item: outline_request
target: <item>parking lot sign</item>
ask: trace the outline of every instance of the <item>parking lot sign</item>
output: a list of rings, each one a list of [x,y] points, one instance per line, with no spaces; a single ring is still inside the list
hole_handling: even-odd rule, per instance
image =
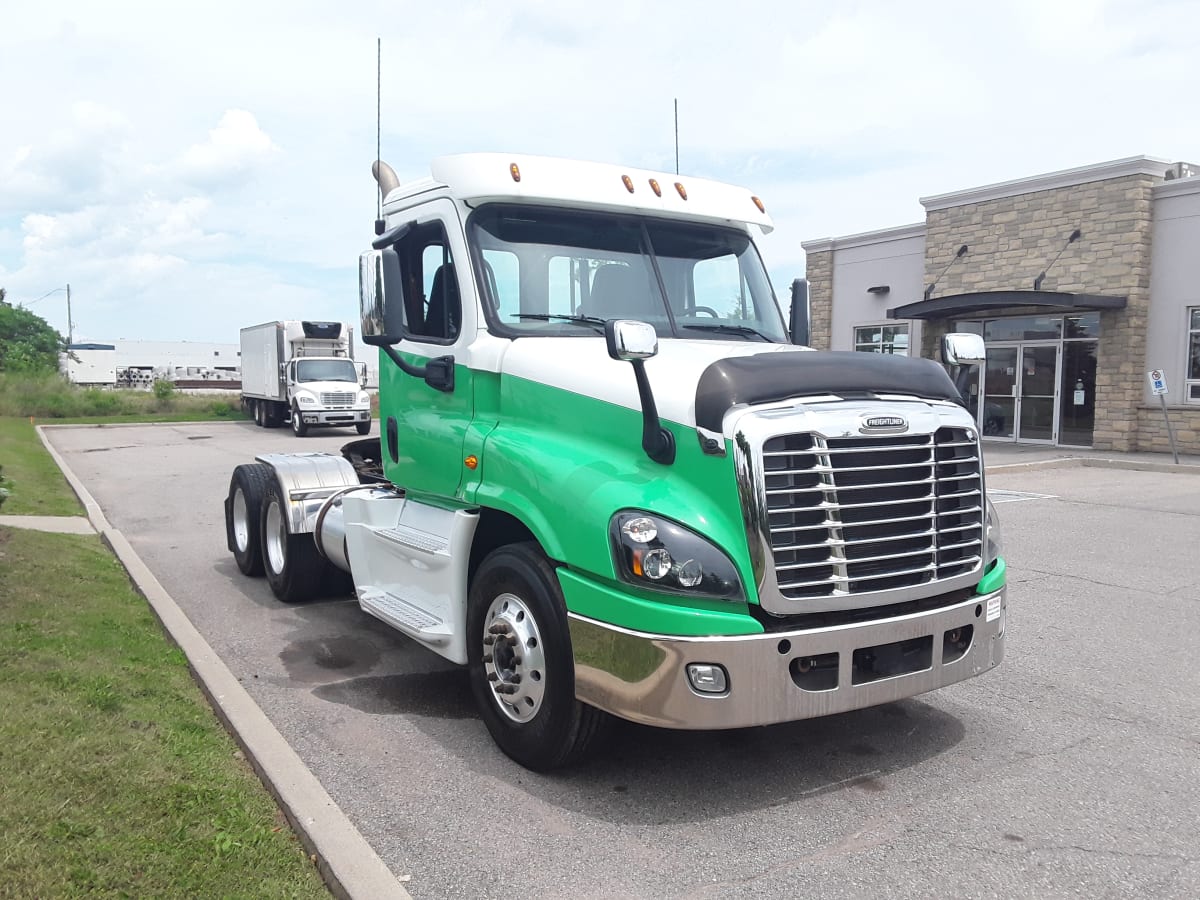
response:
[[[1168,390],[1165,377],[1165,372],[1160,369],[1154,369],[1147,374],[1151,385],[1152,393],[1157,396],[1167,394]]]

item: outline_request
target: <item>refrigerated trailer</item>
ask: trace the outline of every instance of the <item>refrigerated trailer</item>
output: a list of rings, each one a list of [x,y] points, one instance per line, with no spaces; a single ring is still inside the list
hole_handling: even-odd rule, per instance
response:
[[[276,427],[289,421],[296,436],[305,436],[311,427],[354,426],[361,436],[369,433],[371,425],[371,400],[363,388],[362,367],[353,361],[353,329],[348,323],[319,321],[275,321],[241,329],[241,375],[243,407],[259,426]]]

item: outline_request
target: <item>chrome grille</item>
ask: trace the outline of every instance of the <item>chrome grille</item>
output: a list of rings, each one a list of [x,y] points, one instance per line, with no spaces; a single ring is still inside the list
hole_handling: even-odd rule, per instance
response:
[[[354,392],[323,392],[321,395],[321,401],[324,406],[352,406],[357,396]]]
[[[972,572],[981,562],[984,534],[982,465],[976,440],[965,428],[944,427],[931,434],[832,439],[810,434],[794,434],[768,438],[763,447],[766,504],[777,585],[782,597],[797,600],[876,592],[934,583]]]

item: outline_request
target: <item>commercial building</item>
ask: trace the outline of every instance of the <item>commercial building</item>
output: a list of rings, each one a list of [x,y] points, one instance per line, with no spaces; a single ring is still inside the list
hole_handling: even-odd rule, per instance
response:
[[[1187,164],[1140,156],[922,198],[925,222],[860,234],[805,242],[813,347],[936,356],[938,340],[946,331],[972,331],[984,335],[988,360],[969,385],[969,400],[985,438],[1125,451],[1170,449],[1160,398],[1147,375],[1155,369],[1165,376],[1167,407],[1180,452],[1200,453],[1200,169]]]

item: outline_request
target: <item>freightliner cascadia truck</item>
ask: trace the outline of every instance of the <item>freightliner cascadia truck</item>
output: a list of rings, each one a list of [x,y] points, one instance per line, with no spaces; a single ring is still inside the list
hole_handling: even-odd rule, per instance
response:
[[[240,355],[243,407],[260,427],[276,427],[288,421],[297,437],[304,437],[311,427],[354,426],[361,436],[369,433],[371,425],[371,398],[362,388],[361,370],[353,360],[353,329],[347,322],[295,321],[270,322],[240,329]]]
[[[986,494],[978,429],[947,369],[930,359],[806,349],[807,306],[795,301],[790,335],[753,239],[773,227],[760,200],[744,189],[676,175],[550,158],[471,154],[435,159],[430,178],[403,186],[385,163],[374,164],[384,212],[359,268],[363,339],[380,348],[380,438],[350,442],[339,454],[267,454],[234,469],[226,502],[228,544],[243,573],[265,574],[275,595],[285,603],[307,600],[329,566],[349,572],[360,608],[446,659],[466,667],[481,716],[501,750],[530,769],[547,770],[580,759],[613,717],[675,729],[725,729],[792,721],[896,701],[981,674],[1003,659],[1006,600],[998,523]],[[942,359],[961,382],[984,357],[981,338],[947,334]]]

